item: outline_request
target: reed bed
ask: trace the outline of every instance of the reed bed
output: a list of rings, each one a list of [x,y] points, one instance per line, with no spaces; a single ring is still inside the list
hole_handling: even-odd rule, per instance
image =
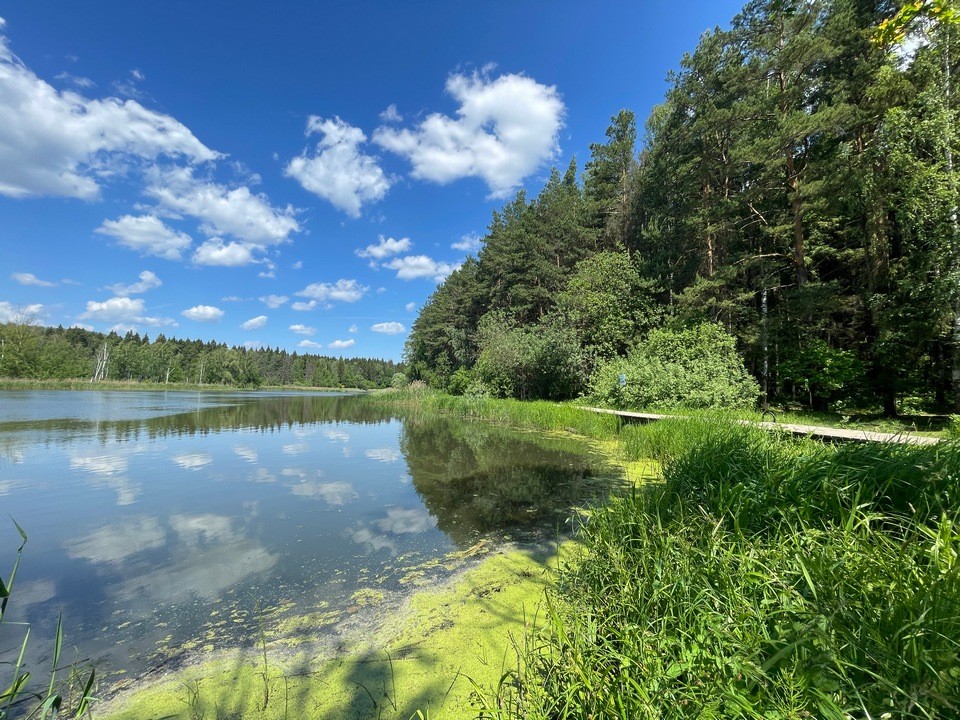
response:
[[[956,502],[960,481],[960,449],[955,443],[932,447],[873,445],[824,446],[810,441],[787,441],[750,429],[719,422],[678,431],[695,442],[664,465],[664,484],[640,488],[593,515],[582,533],[583,554],[564,566],[539,630],[525,638],[518,650],[519,669],[480,701],[482,718],[939,718],[960,716],[960,530]],[[673,454],[672,444],[651,426],[634,429],[636,446]]]

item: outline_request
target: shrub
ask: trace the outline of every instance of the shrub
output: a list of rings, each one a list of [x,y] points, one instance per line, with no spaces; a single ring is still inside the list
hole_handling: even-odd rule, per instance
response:
[[[591,391],[597,402],[616,408],[640,407],[645,408],[745,408],[754,405],[759,392],[758,384],[747,372],[736,350],[734,338],[716,323],[705,323],[692,327],[678,330],[662,329],[652,331],[644,342],[626,358],[617,358],[601,365],[591,378]]]

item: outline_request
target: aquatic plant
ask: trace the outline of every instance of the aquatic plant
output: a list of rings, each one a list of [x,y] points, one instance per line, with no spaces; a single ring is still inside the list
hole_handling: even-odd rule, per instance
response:
[[[63,635],[62,628],[62,617],[58,619],[48,683],[44,691],[31,691],[29,684],[31,673],[25,661],[30,635],[30,625],[26,623],[5,620],[8,603],[11,598],[18,569],[28,538],[26,533],[20,525],[13,521],[21,540],[12,569],[5,583],[0,577],[0,629],[15,627],[23,630],[23,637],[16,660],[11,666],[10,684],[0,683],[0,720],[11,718],[55,718],[61,715],[78,718],[89,714],[95,679],[95,669],[91,668],[86,681],[81,681],[76,666],[72,667],[66,686],[57,683],[57,674],[60,668]]]

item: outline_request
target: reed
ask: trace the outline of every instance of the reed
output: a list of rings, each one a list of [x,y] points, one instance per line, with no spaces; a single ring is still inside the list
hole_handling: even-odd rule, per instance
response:
[[[824,446],[811,441],[789,441],[720,421],[711,424],[663,424],[629,429],[633,452],[657,453],[665,460],[663,484],[643,486],[592,515],[582,533],[583,555],[563,567],[557,588],[550,595],[545,622],[525,640],[518,671],[482,704],[482,717],[515,718],[631,717],[912,718],[956,717],[960,711],[960,532],[956,508],[960,448],[950,444],[933,447],[873,445]]]

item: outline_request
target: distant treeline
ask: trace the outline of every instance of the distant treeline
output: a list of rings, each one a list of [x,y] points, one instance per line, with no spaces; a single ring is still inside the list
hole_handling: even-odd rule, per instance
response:
[[[536,198],[520,193],[494,216],[480,250],[438,288],[415,321],[407,348],[408,374],[450,391],[561,399],[583,393],[615,395],[617,379],[642,402],[667,404],[677,399],[640,384],[672,375],[698,387],[730,367],[730,380],[719,389],[739,404],[758,395],[820,408],[836,403],[881,407],[893,415],[906,398],[924,405],[960,406],[960,221],[958,215],[960,144],[957,80],[960,74],[960,13],[946,0],[900,3],[889,0],[751,0],[728,28],[711,30],[681,62],[663,104],[653,110],[638,141],[635,115],[626,109],[614,116],[605,143],[593,145],[582,175],[575,163],[554,172]],[[759,388],[751,391],[726,353],[707,363],[696,360],[715,345],[732,345]]]
[[[28,322],[0,324],[0,377],[40,379],[75,379],[122,380],[256,387],[263,385],[300,385],[304,386],[374,388],[389,386],[393,377],[403,367],[391,360],[319,356],[268,348],[251,349],[230,347],[223,343],[175,339],[159,334],[152,340],[131,331],[122,336],[114,332],[106,334],[78,328],[40,327]]]

